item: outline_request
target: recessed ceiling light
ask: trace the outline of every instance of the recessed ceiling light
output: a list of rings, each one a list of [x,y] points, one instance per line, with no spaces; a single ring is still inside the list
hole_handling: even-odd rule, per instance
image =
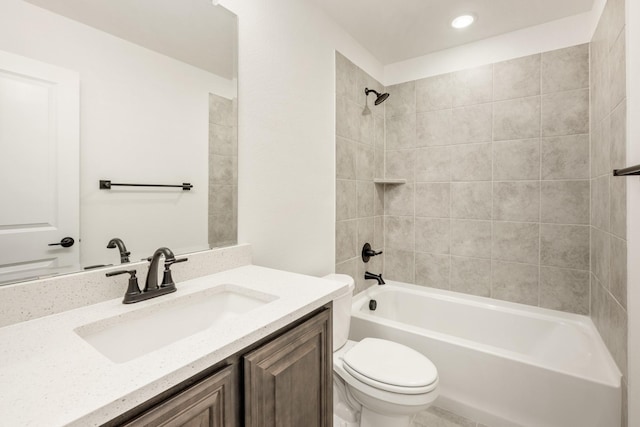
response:
[[[467,14],[456,17],[451,23],[451,26],[456,29],[462,29],[468,27],[472,24],[474,23],[475,19],[476,19],[474,15],[470,14]]]

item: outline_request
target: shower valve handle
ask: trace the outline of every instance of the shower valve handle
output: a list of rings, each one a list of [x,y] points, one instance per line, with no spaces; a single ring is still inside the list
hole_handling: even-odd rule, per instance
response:
[[[365,243],[362,250],[362,254],[361,254],[363,262],[367,263],[370,259],[372,257],[379,255],[383,253],[382,251],[378,251],[372,250],[371,246],[369,243]]]

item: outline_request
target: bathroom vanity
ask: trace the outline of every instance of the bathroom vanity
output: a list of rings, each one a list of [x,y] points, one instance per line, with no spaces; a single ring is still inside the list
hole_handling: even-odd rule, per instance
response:
[[[292,426],[330,426],[332,417],[331,394],[332,377],[331,354],[331,306],[326,306],[261,342],[247,348],[233,356],[109,422],[104,426],[118,426],[139,427],[151,425],[210,425],[230,427],[240,425],[262,427],[281,425]]]
[[[7,425],[34,426],[164,425],[197,425],[206,420],[216,426],[331,425],[332,348],[331,343],[331,301],[344,290],[344,285],[327,280],[249,265],[177,283],[178,292],[139,303],[124,306],[119,298],[0,328],[0,339],[4,344],[0,353],[0,414]]]

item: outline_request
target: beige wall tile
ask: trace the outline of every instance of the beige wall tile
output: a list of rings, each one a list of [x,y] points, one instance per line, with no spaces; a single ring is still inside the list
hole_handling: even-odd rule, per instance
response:
[[[354,102],[344,97],[337,96],[336,107],[336,135],[356,141],[360,141],[360,118],[362,114],[361,108]]]
[[[589,314],[589,273],[586,271],[565,269],[552,267],[541,267],[540,272],[540,306],[546,308],[570,312],[580,314]]]
[[[542,94],[585,88],[589,86],[589,43],[566,48],[542,53]]]
[[[493,218],[498,220],[509,221],[525,221],[538,222],[540,218],[539,212],[540,200],[540,182],[536,181],[514,181],[512,182],[495,182],[493,185]]]
[[[407,217],[385,216],[385,249],[397,249],[409,251],[414,251],[415,221],[413,217]]]
[[[537,54],[520,58],[498,63],[494,65],[494,92],[493,101],[512,99],[540,95],[541,54]]]
[[[405,184],[403,185],[387,185],[385,188],[385,194],[384,207],[386,215],[414,215],[415,209],[414,184]]]
[[[601,123],[594,125],[591,138],[591,167],[592,177],[597,177],[603,175],[607,175],[611,173],[610,156],[611,147],[610,146],[610,118],[604,119]]]
[[[385,271],[386,279],[409,283],[414,283],[415,276],[414,275],[414,257],[415,253],[411,251],[406,251],[394,249],[387,249],[385,252],[385,256],[384,260],[385,264]]]
[[[492,101],[493,76],[492,69],[493,65],[487,65],[452,73],[452,101],[454,107],[473,105]]]
[[[391,95],[385,102],[385,113],[387,118],[416,113],[416,102],[415,81],[394,85],[387,87],[387,91]]]
[[[361,248],[366,243],[374,244],[375,240],[374,236],[375,232],[374,217],[369,217],[367,218],[361,218],[357,220],[357,248]]]
[[[627,313],[613,298],[609,298],[609,310],[610,318],[609,335],[604,337],[605,342],[610,350],[613,357],[621,371],[624,377],[627,377],[627,338],[628,334]]]
[[[408,114],[408,115],[388,117],[386,120],[386,149],[390,150],[414,148],[416,144],[416,114]]]
[[[374,115],[374,146],[376,150],[385,150],[385,120],[383,116]]]
[[[541,109],[542,123],[542,136],[556,136],[578,134],[584,134],[589,132],[589,89],[580,89],[575,91],[564,92],[544,95],[542,97]]]
[[[538,305],[539,283],[538,277],[539,273],[539,268],[535,265],[520,264],[498,261],[493,261],[492,272],[491,297],[503,300],[519,303],[533,305]]]
[[[336,137],[336,170],[337,178],[342,179],[356,179],[356,167],[357,143],[341,137]]]
[[[339,221],[356,218],[357,214],[357,206],[356,185],[356,181],[349,181],[338,179],[336,182],[336,220]]]
[[[466,258],[462,257],[452,256],[451,261],[450,288],[454,291],[475,295],[489,297],[491,293],[491,260],[487,259]]]
[[[450,219],[420,218],[415,218],[415,250],[421,252],[427,252],[437,254],[449,254],[450,242]]]
[[[480,144],[468,144],[450,147],[452,151],[451,156],[456,161],[451,163],[451,177],[452,181],[491,181],[492,177],[492,143],[482,143]]]
[[[414,181],[414,176],[415,150],[411,149],[407,150],[398,150],[386,151],[385,172],[385,178],[393,178],[406,179],[410,181]]]
[[[416,144],[418,147],[450,145],[452,141],[452,109],[443,110],[428,112],[418,113],[416,117],[416,129],[417,139]]]
[[[496,260],[511,261],[538,265],[539,261],[539,224],[535,223],[518,223],[493,221],[492,258]]]
[[[617,177],[610,177],[610,229],[611,233],[621,238],[626,239],[627,229],[626,223],[627,217],[627,210],[626,193],[627,181],[625,178]]]
[[[374,114],[365,114],[361,111],[359,118],[360,134],[360,142],[369,146],[374,146],[374,134],[375,130],[374,125]]]
[[[451,183],[451,217],[463,219],[491,219],[492,193],[492,182],[475,182],[473,183]]]
[[[621,104],[613,111],[609,121],[610,129],[609,133],[610,141],[610,169],[618,169],[626,167],[626,131],[627,127],[626,118],[626,102]]]
[[[356,211],[358,218],[370,217],[374,217],[374,201],[375,183],[368,181],[358,181],[356,185],[357,205]]]
[[[456,144],[462,144],[476,142],[486,142],[491,140],[492,134],[491,124],[493,111],[492,104],[488,103],[469,107],[457,108],[452,111],[452,119],[451,124],[452,130],[451,139],[451,143]]]
[[[609,288],[611,269],[611,235],[596,228],[591,228],[591,271],[603,287],[607,289]]]
[[[541,184],[541,222],[548,223],[577,224],[589,224],[590,220],[590,183],[587,179],[578,181],[543,181]]]
[[[546,180],[563,179],[582,179],[589,178],[589,172],[590,168],[589,163],[589,134],[558,137],[543,138],[541,142],[541,177]]]
[[[611,92],[610,93],[610,104],[613,109],[626,97],[626,80],[625,33],[623,30],[620,34],[611,49],[610,53],[609,68],[610,66],[609,75]]]
[[[536,138],[540,136],[540,96],[533,96],[535,97],[522,98],[494,103],[493,124],[493,137],[494,141]]]
[[[357,220],[350,220],[348,221],[337,221],[336,226],[336,263],[341,263],[357,256],[358,255],[357,248]]]
[[[451,181],[451,169],[452,157],[451,155],[452,147],[447,146],[445,147],[436,147],[420,148],[415,151],[415,180],[418,182],[447,182]]]
[[[609,231],[610,227],[610,178],[607,174],[596,179],[592,180],[591,191],[591,223],[602,230]]]
[[[589,237],[590,233],[589,226],[567,225],[541,224],[541,237],[540,241],[541,247],[541,265],[570,268],[585,270],[589,269]]]
[[[237,127],[217,125],[210,122],[209,127],[209,142],[212,153],[227,156],[233,156],[237,155]]]
[[[357,144],[356,174],[357,179],[364,180],[371,180],[374,178],[375,166],[375,161],[374,150],[372,147],[361,144]]]
[[[336,95],[340,96],[355,102],[358,100],[356,91],[358,79],[358,68],[349,60],[337,51],[335,56],[336,72]]]
[[[450,256],[427,253],[423,253],[417,252],[415,255],[415,276],[416,284],[441,289],[449,289],[450,263]]]
[[[611,237],[611,247],[610,252],[611,256],[610,267],[610,289],[613,296],[625,310],[627,307],[627,245],[626,241],[619,239],[615,237]]]
[[[425,217],[448,218],[450,215],[450,203],[451,192],[449,183],[418,183],[416,186],[416,198],[415,215]]]
[[[422,112],[448,109],[452,109],[452,96],[453,98],[452,77],[451,73],[427,78],[416,81],[416,106],[417,112]]]
[[[516,180],[536,180],[540,179],[540,143],[539,139],[525,139],[527,140],[506,141],[493,143],[493,179],[497,181]]]
[[[490,221],[462,220],[451,220],[451,245],[450,250],[452,255],[481,258],[491,258],[492,234],[492,225]]]
[[[216,154],[210,155],[210,163],[212,170],[211,172],[210,183],[214,185],[235,185],[238,175],[238,158],[234,156],[220,156]]]

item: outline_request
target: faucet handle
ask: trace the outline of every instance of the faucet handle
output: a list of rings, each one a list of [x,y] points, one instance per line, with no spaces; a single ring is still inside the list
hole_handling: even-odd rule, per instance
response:
[[[167,268],[172,265],[176,263],[180,263],[188,261],[188,258],[183,258],[179,259],[170,259],[165,261],[165,268]]]
[[[188,258],[184,258],[178,259],[173,258],[165,261],[165,268],[163,274],[163,279],[160,287],[163,288],[171,288],[171,287],[175,288],[175,283],[172,277],[170,266],[174,264],[188,261]]]
[[[128,287],[124,297],[123,302],[125,304],[136,302],[135,296],[140,295],[141,293],[138,283],[138,280],[136,274],[137,270],[118,270],[112,272],[106,273],[106,277],[110,277],[128,273],[130,276],[128,283]]]

